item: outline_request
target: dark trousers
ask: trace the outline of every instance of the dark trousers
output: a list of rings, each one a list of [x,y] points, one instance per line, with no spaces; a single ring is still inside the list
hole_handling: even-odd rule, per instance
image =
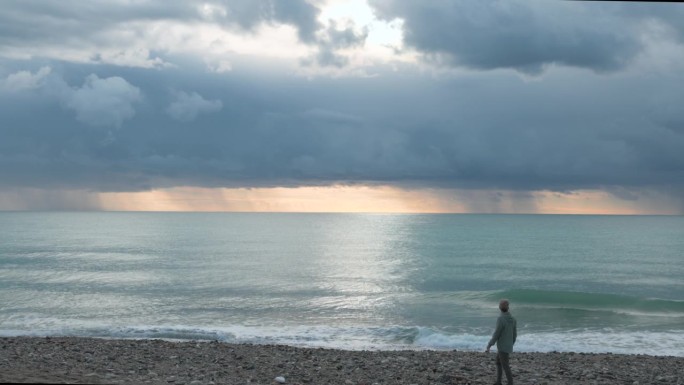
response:
[[[502,371],[505,372],[507,380],[508,385],[513,385],[513,381],[512,374],[509,363],[509,358],[510,354],[502,352],[497,352],[496,360],[497,372],[497,384],[502,384]]]

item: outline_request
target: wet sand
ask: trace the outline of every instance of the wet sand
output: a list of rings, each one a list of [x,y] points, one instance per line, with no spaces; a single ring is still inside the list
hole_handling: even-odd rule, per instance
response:
[[[495,354],[453,351],[351,351],[268,345],[233,344],[214,342],[174,342],[158,340],[117,340],[67,337],[53,338],[12,337],[0,339],[0,382],[49,383],[167,384],[277,384],[276,378],[290,384],[493,384],[495,380]],[[510,358],[516,384],[684,384],[684,357],[601,354],[555,353],[513,353]]]

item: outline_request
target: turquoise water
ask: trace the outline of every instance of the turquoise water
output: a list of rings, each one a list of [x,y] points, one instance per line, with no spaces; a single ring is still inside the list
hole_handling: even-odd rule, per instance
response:
[[[684,217],[671,216],[432,215],[174,213],[22,213],[0,212],[0,335],[69,335],[108,337],[190,339],[363,349],[442,349],[483,350],[496,321],[498,298],[508,297],[519,326],[518,351],[559,351],[641,353],[684,356]]]

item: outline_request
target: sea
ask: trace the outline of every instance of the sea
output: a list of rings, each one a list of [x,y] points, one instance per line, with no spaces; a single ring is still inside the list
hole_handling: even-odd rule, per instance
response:
[[[495,327],[499,300],[507,297],[519,329],[515,352],[592,352],[684,356],[684,216],[655,216],[376,214],[78,212],[0,212],[0,336],[75,336],[109,338],[186,340],[333,348],[351,350],[385,350],[414,349],[483,351]]]

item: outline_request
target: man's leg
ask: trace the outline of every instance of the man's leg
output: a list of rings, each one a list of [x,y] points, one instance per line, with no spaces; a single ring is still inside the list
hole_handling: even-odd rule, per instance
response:
[[[502,383],[502,363],[500,357],[500,353],[497,352],[496,359],[497,376],[496,385],[501,385]]]
[[[506,375],[508,385],[513,385],[513,381],[512,374],[509,363],[509,353],[498,352],[497,355],[497,372],[498,380],[497,378],[498,383],[501,383],[501,371],[502,367]]]

